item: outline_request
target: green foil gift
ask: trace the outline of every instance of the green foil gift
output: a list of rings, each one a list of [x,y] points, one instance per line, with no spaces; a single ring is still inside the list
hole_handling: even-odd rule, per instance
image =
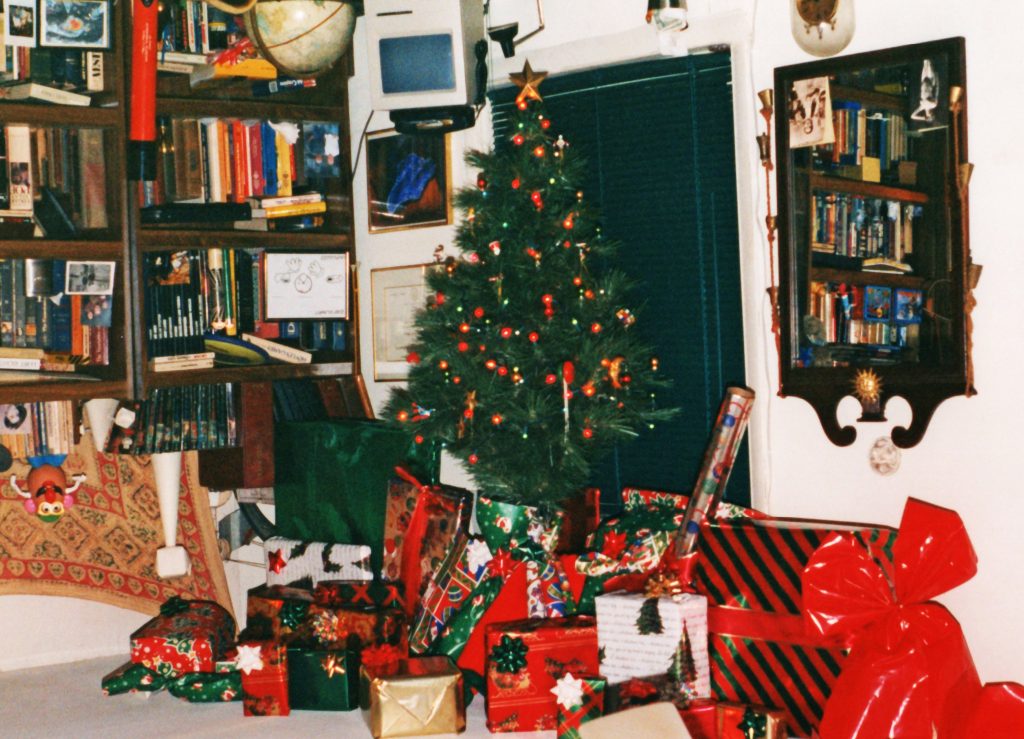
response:
[[[292,710],[346,711],[358,708],[358,657],[356,651],[344,649],[316,649],[291,645],[288,650],[288,693]]]

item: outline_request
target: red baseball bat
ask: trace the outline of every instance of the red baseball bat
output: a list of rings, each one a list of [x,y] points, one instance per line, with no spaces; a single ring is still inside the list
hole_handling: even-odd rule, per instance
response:
[[[155,180],[157,155],[156,142],[156,75],[158,44],[158,0],[133,0],[131,84],[131,99],[128,162],[129,180]]]

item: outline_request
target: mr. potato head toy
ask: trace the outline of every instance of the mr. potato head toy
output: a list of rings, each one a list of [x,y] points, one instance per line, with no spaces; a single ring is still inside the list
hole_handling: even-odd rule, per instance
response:
[[[54,463],[47,458],[30,458],[32,468],[27,477],[26,483],[27,491],[19,486],[16,473],[11,475],[10,482],[13,489],[24,499],[24,505],[29,514],[34,513],[42,521],[52,523],[58,521],[75,502],[74,494],[86,478],[85,474],[77,474],[72,477],[73,483],[70,487],[63,469],[59,465],[63,458]]]

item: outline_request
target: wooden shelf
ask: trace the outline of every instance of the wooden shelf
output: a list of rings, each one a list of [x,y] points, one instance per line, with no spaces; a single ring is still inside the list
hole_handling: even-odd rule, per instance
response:
[[[60,240],[32,239],[26,240],[0,239],[0,257],[13,257],[30,258],[43,256],[53,259],[124,260],[124,247],[122,241]]]
[[[107,397],[116,398],[130,397],[132,392],[131,384],[127,379],[91,381],[87,380],[60,380],[56,381],[41,378],[37,380],[30,380],[13,383],[0,382],[0,400],[5,403],[13,403],[58,400],[72,400]]]
[[[840,101],[845,100],[859,102],[866,108],[887,110],[903,114],[906,110],[906,98],[882,92],[841,85],[831,85],[830,94],[833,101]]]
[[[812,174],[808,177],[811,191],[818,191],[841,192],[867,197],[921,204],[929,202],[929,196],[922,192],[903,188],[827,175],[817,174]]]
[[[842,282],[922,289],[927,282],[924,278],[910,274],[849,270],[821,267],[810,267],[809,276],[812,281],[827,282]]]
[[[35,126],[74,127],[116,127],[123,124],[124,112],[120,107],[103,107],[65,106],[40,103],[0,103],[0,121],[3,125],[14,124],[29,124]]]
[[[351,249],[352,241],[350,236],[342,234],[320,233],[292,233],[231,230],[197,230],[153,229],[141,229],[138,235],[138,242],[142,252],[161,251],[171,248],[213,248],[229,246],[238,247],[290,248],[292,249],[345,251]]]
[[[157,101],[157,115],[196,118],[209,117],[290,120],[330,121],[347,120],[347,109],[343,106],[314,106],[291,103],[282,103],[271,99],[265,100],[233,100],[229,102],[218,100],[183,98],[164,98]]]
[[[216,367],[211,369],[189,370],[178,372],[164,372],[156,373],[146,370],[142,376],[147,387],[164,387],[182,385],[253,381],[263,381],[352,375],[353,365],[351,361],[304,364],[271,364],[240,367]]]

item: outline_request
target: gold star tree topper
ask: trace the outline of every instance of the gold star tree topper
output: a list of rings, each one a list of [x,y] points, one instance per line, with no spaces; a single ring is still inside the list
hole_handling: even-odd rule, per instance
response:
[[[529,99],[541,101],[542,99],[537,89],[542,81],[548,76],[548,72],[534,72],[531,67],[528,59],[524,65],[522,73],[512,73],[508,76],[512,82],[521,88],[516,100],[517,105],[521,104],[525,101]]]

